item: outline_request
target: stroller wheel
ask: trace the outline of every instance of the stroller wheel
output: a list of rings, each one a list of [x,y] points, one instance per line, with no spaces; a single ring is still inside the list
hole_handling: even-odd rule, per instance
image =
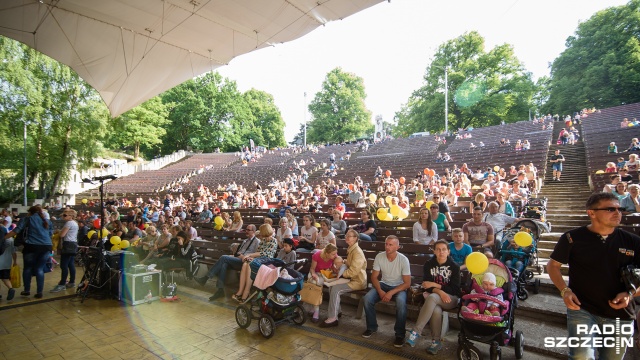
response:
[[[524,270],[524,274],[523,274],[525,279],[528,280],[529,280],[533,279],[534,275],[532,271],[528,270]]]
[[[528,297],[528,291],[522,287],[523,288],[518,288],[517,293],[518,300],[519,299],[525,301]]]
[[[258,327],[261,334],[267,339],[272,337],[275,333],[275,322],[273,318],[269,315],[262,315],[259,320]]]
[[[236,310],[235,315],[237,324],[241,327],[239,328],[245,329],[249,327],[251,323],[252,317],[250,309],[246,306],[244,305],[240,305]]]
[[[522,332],[523,331],[517,330],[515,336],[515,353],[516,359],[522,359],[524,354],[524,336]]]
[[[482,357],[480,352],[475,346],[471,345],[467,345],[463,346],[459,346],[457,350],[458,358],[460,360],[482,360]]]
[[[307,318],[304,307],[300,304],[299,304],[294,308],[293,313],[291,320],[297,325],[302,325],[306,322]]]
[[[540,285],[540,279],[535,279],[533,283],[533,292],[534,294],[538,294],[539,293]]]

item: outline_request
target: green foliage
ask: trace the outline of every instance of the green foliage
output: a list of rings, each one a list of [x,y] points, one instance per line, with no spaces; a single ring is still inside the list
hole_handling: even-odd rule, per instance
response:
[[[628,4],[599,11],[588,20],[580,24],[575,34],[567,39],[565,51],[553,62],[551,69],[551,87],[549,99],[545,107],[545,112],[552,112],[570,114],[583,108],[603,108],[640,101],[640,29],[640,0],[631,0]]]
[[[252,89],[243,94],[244,98],[247,103],[254,118],[254,128],[257,134],[253,141],[258,145],[270,147],[286,146],[286,142],[284,138],[284,131],[285,123],[282,118],[280,111],[274,102],[273,96],[263,91]],[[258,134],[264,140],[257,142],[256,140]]]
[[[28,185],[33,188],[37,181],[41,196],[55,192],[68,177],[72,168],[87,169],[100,148],[96,143],[101,141],[104,135],[108,112],[97,93],[67,67],[22,44],[0,36],[0,131],[0,151],[3,155],[2,169],[3,192],[0,196],[3,200],[7,200],[20,193],[23,174],[23,127],[27,122],[27,145]]]
[[[426,70],[423,86],[414,92],[403,107],[395,114],[398,124],[394,131],[394,136],[407,136],[412,133],[427,131],[437,133],[444,130],[444,107],[445,103],[444,90],[444,70],[446,66],[448,73],[448,121],[450,130],[455,130],[459,128],[487,126],[526,119],[530,108],[534,107],[534,98],[539,90],[520,61],[515,57],[512,46],[507,44],[500,45],[487,52],[485,50],[484,38],[476,32],[470,32],[448,41],[439,47],[432,62]]]
[[[140,149],[142,145],[147,151],[147,157],[151,157],[159,153],[159,148],[153,147],[162,143],[161,139],[166,133],[164,126],[168,124],[168,110],[166,106],[159,97],[155,97],[132,109],[113,120],[108,144],[116,147],[118,146],[123,147],[132,146],[134,150],[134,158],[138,158],[140,154]]]
[[[363,79],[351,73],[344,72],[339,67],[328,73],[322,85],[322,90],[317,93],[309,106],[309,110],[312,115],[313,120],[308,123],[307,132],[307,143],[339,143],[353,140],[373,132],[374,127],[371,121],[371,113],[366,108],[364,102],[366,96]]]

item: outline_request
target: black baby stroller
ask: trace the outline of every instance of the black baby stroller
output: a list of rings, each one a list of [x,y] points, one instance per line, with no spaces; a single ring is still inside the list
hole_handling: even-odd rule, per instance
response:
[[[551,228],[551,224],[546,221],[547,198],[530,198],[527,203],[525,207],[523,212],[522,217],[530,219],[534,219],[538,221],[546,227],[547,232],[549,232]]]
[[[540,279],[534,279],[534,273],[528,268],[534,266],[539,275],[544,272],[544,267],[539,262],[537,250],[540,234],[547,231],[544,223],[533,219],[526,219],[520,221],[504,232],[502,239],[502,246],[499,252],[499,258],[501,262],[510,265],[515,282],[517,286],[517,295],[520,300],[526,300],[528,297],[527,285],[533,287],[533,293],[538,294],[540,286]],[[522,230],[529,233],[533,240],[532,244],[526,248],[522,248],[516,245],[512,245],[515,235]],[[520,262],[522,271],[517,269]]]
[[[514,345],[516,358],[522,359],[524,351],[524,334],[519,330],[514,333],[514,316],[517,305],[516,288],[510,269],[498,260],[490,259],[486,272],[494,274],[496,278],[496,286],[502,289],[502,301],[496,299],[484,294],[470,294],[471,284],[467,284],[466,294],[462,296],[461,307],[458,312],[458,319],[460,323],[460,332],[458,338],[459,346],[457,350],[458,359],[470,360],[481,359],[481,354],[471,341],[475,341],[490,344],[490,359],[501,359],[501,346]],[[469,301],[475,301],[479,304],[490,301],[499,307],[499,315],[462,311],[462,305],[467,305]],[[471,276],[471,281],[475,281],[478,285],[482,283],[483,273]]]
[[[250,263],[251,271],[251,279],[255,280],[261,267],[268,267],[263,271],[278,271],[277,279],[270,285],[264,286],[254,283],[255,289],[245,302],[238,306],[235,313],[236,321],[241,328],[245,329],[249,327],[252,319],[258,319],[258,326],[260,333],[267,339],[274,335],[276,325],[286,321],[299,325],[306,323],[306,314],[302,305],[301,298],[298,292],[302,289],[304,282],[304,275],[295,270],[286,267],[295,263],[304,263],[306,259],[299,260],[293,263],[284,263],[281,259],[267,258],[257,258]]]

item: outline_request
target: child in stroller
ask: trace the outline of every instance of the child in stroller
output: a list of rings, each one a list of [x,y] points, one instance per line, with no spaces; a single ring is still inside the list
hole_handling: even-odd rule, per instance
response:
[[[471,279],[471,283],[467,287],[467,294],[462,296],[461,308],[458,314],[461,329],[458,340],[459,346],[457,351],[458,359],[479,359],[483,357],[471,341],[474,340],[492,345],[490,351],[490,359],[499,359],[501,351],[500,346],[511,344],[515,346],[516,359],[522,359],[524,349],[524,334],[520,331],[516,331],[514,337],[514,329],[515,309],[517,305],[516,289],[511,272],[504,264],[497,260],[490,258],[487,270],[482,274],[474,274]],[[472,303],[478,306],[478,311],[464,311],[466,306],[468,310]],[[487,294],[485,288],[489,289],[493,286],[488,284],[495,280],[495,288]],[[495,311],[489,310],[489,314],[479,309],[489,309],[491,304],[496,307]],[[483,288],[481,284],[486,277],[488,283]],[[476,290],[476,293],[470,293],[469,288]],[[502,295],[503,299],[499,299],[494,295]]]
[[[496,288],[496,276],[488,271],[483,277],[481,287],[476,281],[472,282],[472,287],[471,294],[483,294],[495,298],[496,301],[483,297],[484,302],[476,298],[472,298],[464,302],[466,304],[462,306],[461,311],[498,317],[501,316],[500,306],[499,302],[503,301],[502,293],[505,291],[501,288]]]

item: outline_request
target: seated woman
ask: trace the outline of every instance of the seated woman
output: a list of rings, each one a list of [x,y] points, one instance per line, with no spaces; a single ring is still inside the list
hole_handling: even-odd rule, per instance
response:
[[[428,245],[435,243],[438,238],[438,229],[436,223],[432,222],[431,216],[430,209],[422,208],[420,211],[419,219],[413,226],[413,239],[414,243]]]
[[[616,195],[620,201],[627,196],[628,196],[628,194],[626,190],[627,188],[627,184],[623,182],[619,182],[616,186],[612,193]]]
[[[336,259],[340,258],[337,254],[337,247],[333,244],[328,244],[323,250],[317,252],[312,255],[312,260],[308,277],[310,281],[318,285],[323,285],[324,281],[321,272],[323,270],[331,270]],[[314,305],[312,320],[315,323],[319,322],[319,305]]]
[[[406,341],[410,346],[414,347],[424,327],[429,323],[431,331],[432,341],[427,351],[431,354],[435,355],[442,347],[443,336],[442,332],[443,310],[449,310],[457,307],[459,298],[461,293],[460,286],[460,268],[449,255],[450,251],[447,241],[443,240],[438,240],[435,245],[434,250],[435,256],[425,263],[424,267],[422,287],[426,289],[425,294],[425,302],[421,308],[415,325]]]
[[[353,228],[359,233],[359,239],[366,241],[376,241],[377,238],[375,233],[376,229],[375,221],[371,219],[372,216],[370,211],[366,209],[362,209],[360,215],[361,213],[361,222]]]
[[[436,225],[439,232],[449,231],[452,229],[451,228],[444,214],[439,212],[439,208],[438,204],[433,203],[430,208],[431,215],[430,217],[432,220]]]
[[[492,273],[488,272],[483,275],[482,286],[478,285],[476,281],[472,281],[472,287],[471,294],[485,294],[495,298],[496,300],[503,301],[502,293],[505,291],[501,288],[496,288],[496,276]],[[472,299],[467,301],[465,305],[461,307],[461,312],[470,312],[478,314],[483,314],[493,316],[501,316],[499,306],[493,301],[477,302]]]
[[[295,237],[299,236],[299,232],[297,219],[295,217],[290,209],[286,209],[285,212],[285,217],[287,220],[289,228],[291,231],[293,236]]]
[[[523,142],[522,146],[522,150],[525,151],[530,150],[531,146],[530,142],[528,141],[530,140],[525,139]]]
[[[322,327],[329,327],[338,326],[338,319],[340,316],[340,299],[341,295],[349,292],[366,289],[367,283],[367,279],[366,270],[367,264],[365,256],[358,244],[359,238],[358,233],[353,230],[348,230],[346,234],[345,239],[347,246],[347,259],[345,262],[347,269],[340,275],[336,277],[341,278],[351,279],[347,284],[338,284],[331,286],[328,312],[327,319],[318,326]]]
[[[336,236],[340,236],[345,234],[347,229],[347,225],[345,221],[343,220],[342,219],[342,213],[339,211],[334,210],[332,213],[333,217],[333,219],[331,222],[331,230]]]
[[[296,249],[299,252],[309,252],[314,251],[316,247],[318,230],[314,225],[315,220],[312,215],[305,215],[303,218],[303,225],[300,229],[299,243]]]
[[[279,248],[283,248],[283,243],[284,239],[289,239],[293,238],[291,230],[288,226],[288,223],[286,218],[281,218],[279,221],[279,227],[276,233],[276,238],[278,245]]]
[[[242,231],[243,224],[243,220],[239,211],[235,211],[233,214],[233,220],[228,230],[238,232]]]
[[[167,247],[167,251],[163,252],[157,262],[157,269],[164,270],[174,268],[179,268],[190,269],[190,262],[194,254],[195,249],[193,247],[188,234],[184,231],[179,231],[174,238],[171,239]]]
[[[232,224],[232,221],[230,217],[228,212],[222,212],[221,215],[220,215],[224,222],[222,226],[223,226],[223,230],[227,231],[231,228]]]
[[[614,173],[618,172],[618,170],[615,163],[611,162],[609,162],[606,164],[605,173]]]
[[[331,222],[327,219],[322,219],[320,222],[320,230],[317,234],[316,248],[314,249],[317,251],[323,250],[328,244],[336,245],[336,240],[335,236],[331,231]]]
[[[484,193],[480,192],[478,193],[477,193],[474,200],[470,202],[469,209],[469,213],[473,213],[473,209],[477,206],[481,207],[483,212],[485,211],[487,204],[486,200],[485,202],[486,197]]]
[[[610,154],[616,154],[618,151],[617,147],[615,143],[616,142],[611,142],[608,147],[607,149],[607,153]]]
[[[484,196],[487,197],[494,197],[494,193],[492,189],[491,191],[490,185],[485,183],[481,185],[482,190],[482,194],[486,195]]]
[[[250,264],[253,259],[259,257],[265,257],[272,258],[275,256],[277,249],[277,242],[274,236],[273,228],[267,224],[262,224],[259,228],[259,232],[255,235],[261,240],[255,253],[248,254],[245,256],[240,275],[240,282],[238,291],[233,297],[234,300],[242,303],[246,301],[250,293],[251,287],[253,283],[251,279],[251,271]]]

